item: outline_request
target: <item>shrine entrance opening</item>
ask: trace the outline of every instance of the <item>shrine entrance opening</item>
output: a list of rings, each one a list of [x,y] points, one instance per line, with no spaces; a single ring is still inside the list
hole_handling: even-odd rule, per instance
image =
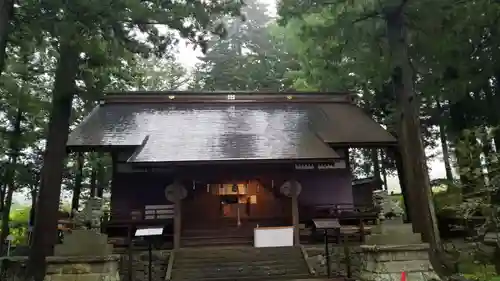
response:
[[[251,243],[255,227],[291,225],[292,221],[291,199],[279,193],[279,186],[274,186],[274,181],[267,182],[255,179],[243,180],[225,180],[211,181],[216,183],[196,183],[190,194],[182,203],[183,224],[182,233],[184,244],[189,244],[189,240],[225,240],[229,242],[236,240],[244,240]]]

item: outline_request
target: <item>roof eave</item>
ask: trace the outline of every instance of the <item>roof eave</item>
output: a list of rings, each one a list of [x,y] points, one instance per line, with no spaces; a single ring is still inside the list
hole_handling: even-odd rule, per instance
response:
[[[341,142],[343,143],[337,142],[338,143],[327,142],[328,145],[333,148],[342,148],[346,147],[351,148],[381,148],[394,147],[398,145],[397,139],[393,141],[377,141],[371,142],[367,141],[363,142],[349,142],[351,143]]]
[[[114,152],[126,150],[134,151],[140,146],[136,145],[114,145],[110,144],[108,145],[67,145],[66,148],[67,153],[80,152]]]
[[[166,161],[144,162],[126,162],[134,166],[142,167],[177,166],[187,166],[210,165],[223,165],[246,164],[291,164],[289,165],[298,164],[327,163],[334,161],[339,161],[343,159],[337,158],[303,158],[301,159],[242,159],[220,160],[203,160],[181,161]]]

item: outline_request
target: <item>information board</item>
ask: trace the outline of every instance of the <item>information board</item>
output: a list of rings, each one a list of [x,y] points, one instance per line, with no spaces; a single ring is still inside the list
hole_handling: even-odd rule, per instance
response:
[[[158,236],[163,234],[163,228],[143,228],[141,229],[137,229],[135,233],[136,238],[137,237],[154,236]]]
[[[313,219],[313,222],[317,230],[318,229],[336,229],[341,227],[340,223],[339,223],[338,219]]]

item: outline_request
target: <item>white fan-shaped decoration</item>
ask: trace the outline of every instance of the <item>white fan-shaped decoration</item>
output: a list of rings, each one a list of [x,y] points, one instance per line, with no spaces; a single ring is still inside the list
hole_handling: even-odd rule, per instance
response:
[[[296,185],[297,191],[296,189],[297,195],[299,195],[302,189],[302,187],[300,183],[292,180],[293,181],[286,181],[280,188],[280,192],[286,196],[291,197],[292,195],[292,183],[295,183]]]
[[[165,193],[166,199],[172,202],[176,201],[176,189],[178,189],[179,195],[179,200],[181,200],[187,197],[187,190],[182,185],[175,183],[168,185],[165,189]]]

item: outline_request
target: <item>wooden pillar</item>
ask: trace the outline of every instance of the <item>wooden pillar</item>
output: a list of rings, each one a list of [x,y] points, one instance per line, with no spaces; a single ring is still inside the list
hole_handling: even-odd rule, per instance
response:
[[[174,203],[175,204],[174,209],[174,249],[179,249],[181,245],[181,218],[182,220],[181,213],[181,209],[182,199],[181,201],[178,197]]]
[[[185,196],[187,194],[184,194],[186,190],[184,188],[179,182],[175,182],[177,183],[174,183],[174,191],[175,189],[173,201],[174,203],[174,232],[173,243],[174,249],[180,249],[181,245],[181,230],[182,224],[181,226],[182,217],[181,212],[182,214],[182,200]]]
[[[293,180],[289,183],[291,183],[291,190],[292,212],[292,221],[294,232],[294,245],[296,246],[300,245],[300,226],[299,215],[298,200],[298,196],[300,191],[299,184],[300,183],[295,180]]]

